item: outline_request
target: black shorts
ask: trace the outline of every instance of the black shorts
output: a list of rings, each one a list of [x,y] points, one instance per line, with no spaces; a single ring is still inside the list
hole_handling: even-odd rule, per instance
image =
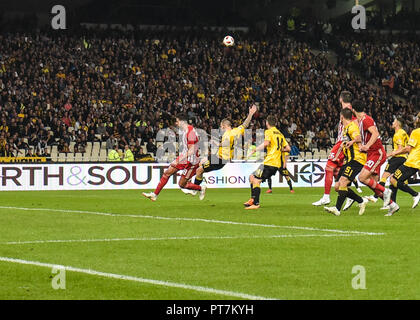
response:
[[[215,155],[214,155],[210,157],[210,160],[208,160],[202,165],[204,170],[204,172],[209,172],[219,170],[223,168],[225,166],[228,161],[220,159]],[[214,164],[214,159],[216,159],[217,157],[217,160]]]
[[[285,177],[290,176],[290,174],[287,168],[283,168],[281,166],[278,170],[280,174],[281,175]]]
[[[355,160],[351,160],[351,161],[343,165],[340,170],[337,177],[337,181],[343,176],[350,180],[351,181],[355,180],[355,179],[360,172],[363,168],[364,165]]]
[[[401,165],[394,173],[394,177],[397,181],[399,183],[403,183],[407,180],[412,176],[418,172],[418,169],[410,167],[403,165]]]
[[[260,165],[258,169],[255,171],[253,173],[254,176],[259,179],[263,182],[272,176],[274,176],[277,172],[279,169],[279,168],[271,166],[263,165],[264,164]]]
[[[402,157],[394,157],[390,159],[389,159],[385,169],[385,172],[392,174],[402,165],[403,165],[406,160],[406,158]]]

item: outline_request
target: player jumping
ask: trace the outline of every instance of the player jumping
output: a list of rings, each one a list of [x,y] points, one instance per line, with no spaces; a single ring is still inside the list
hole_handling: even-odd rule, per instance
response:
[[[197,170],[196,176],[194,182],[196,185],[200,185],[203,180],[203,173],[222,169],[228,161],[229,162],[233,157],[234,153],[234,143],[235,139],[243,135],[257,109],[257,105],[252,105],[249,110],[248,115],[243,124],[238,127],[234,128],[231,127],[231,122],[227,119],[223,119],[220,124],[220,128],[223,133],[219,146],[217,154],[202,162]],[[217,159],[216,163],[210,161],[213,159]]]
[[[340,121],[343,125],[343,139],[346,139],[343,143],[343,149],[345,157],[345,164],[342,166],[338,175],[339,179],[335,186],[335,189],[339,195],[337,199],[335,207],[323,207],[326,211],[338,216],[340,215],[340,211],[346,198],[349,198],[359,203],[359,215],[363,215],[368,200],[363,198],[356,194],[353,190],[348,188],[349,184],[353,181],[362,169],[366,161],[366,153],[361,152],[360,147],[362,140],[360,131],[356,123],[352,119],[352,111],[347,108],[341,110],[340,117]]]
[[[378,196],[383,199],[386,193],[388,193],[390,197],[391,192],[385,189],[385,187],[378,183],[380,174],[380,169],[382,165],[386,160],[386,153],[381,140],[375,121],[368,115],[364,112],[365,106],[363,102],[359,100],[354,100],[352,107],[357,119],[362,137],[362,144],[359,151],[367,153],[367,158],[363,168],[360,173],[359,178],[360,181],[367,186]],[[352,199],[350,199],[346,204],[346,210],[352,205]]]
[[[200,191],[200,200],[204,199],[206,190],[206,186],[200,186],[190,182],[190,179],[194,176],[199,165],[198,144],[199,139],[193,126],[188,124],[188,117],[184,114],[178,114],[176,117],[176,126],[182,130],[182,135],[181,140],[183,144],[183,149],[180,154],[170,165],[165,171],[157,187],[154,192],[146,193],[141,193],[146,197],[153,201],[156,201],[159,194],[168,181],[171,176],[182,170],[181,178],[179,182],[179,186],[186,189]]]
[[[340,120],[339,124],[337,140],[330,153],[325,169],[324,192],[323,197],[319,200],[311,204],[317,206],[325,205],[330,203],[330,195],[331,187],[333,183],[333,178],[335,177],[337,182],[337,175],[344,162],[344,155],[342,151],[343,125]],[[343,91],[340,95],[339,99],[342,109],[347,108],[352,109],[352,94],[348,91]],[[358,187],[356,180],[354,180],[357,189],[360,194],[362,192]]]

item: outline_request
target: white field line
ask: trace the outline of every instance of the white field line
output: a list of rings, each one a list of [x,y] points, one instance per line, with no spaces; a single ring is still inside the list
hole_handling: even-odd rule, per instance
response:
[[[125,280],[134,282],[145,283],[160,286],[184,289],[218,295],[233,297],[252,300],[276,300],[273,298],[251,295],[244,293],[216,289],[212,288],[165,281],[149,279],[125,275],[101,272],[89,269],[85,269],[69,266],[64,266],[53,264],[12,258],[6,257],[0,257],[0,261],[19,264],[50,268],[57,268],[72,272],[87,274],[107,278]]]
[[[103,212],[72,210],[63,209],[41,208],[12,207],[12,206],[0,206],[0,209],[7,209],[29,211],[44,211],[66,213],[76,213],[98,215],[104,216],[121,217],[126,217],[146,219],[166,220],[177,221],[185,221],[200,222],[211,223],[224,224],[237,225],[257,227],[270,228],[278,228],[289,229],[302,230],[317,231],[337,233],[348,234],[377,235],[385,235],[385,233],[379,233],[359,231],[352,231],[332,229],[326,229],[309,227],[295,226],[287,226],[264,224],[251,223],[219,220],[196,218],[174,217],[148,216],[150,215],[137,215],[119,214]]]
[[[338,237],[361,236],[357,234],[296,234],[298,235],[290,234],[285,234],[283,235],[252,236],[211,236],[169,237],[162,237],[140,238],[126,238],[92,239],[74,239],[42,240],[20,241],[12,241],[0,243],[0,244],[5,245],[39,244],[52,243],[72,243],[95,242],[108,242],[131,241],[161,241],[184,240],[216,240],[233,239],[231,240],[240,239],[269,239],[286,238],[309,237]]]

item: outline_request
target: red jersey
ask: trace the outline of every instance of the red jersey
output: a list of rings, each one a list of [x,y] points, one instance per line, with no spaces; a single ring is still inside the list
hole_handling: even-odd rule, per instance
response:
[[[183,149],[179,151],[181,155],[185,155],[188,151],[188,149],[192,144],[195,151],[191,156],[189,156],[187,161],[194,165],[199,163],[199,144],[198,146],[199,139],[197,134],[193,126],[192,125],[188,125],[187,131],[183,131],[181,138]]]
[[[372,135],[367,129],[373,126],[377,128],[375,122],[372,117],[369,116],[365,114],[359,122],[359,128],[361,133],[362,141],[362,145],[365,145],[370,139]],[[373,145],[369,148],[368,152],[371,151],[375,151],[383,148],[382,142],[380,136],[379,136]]]

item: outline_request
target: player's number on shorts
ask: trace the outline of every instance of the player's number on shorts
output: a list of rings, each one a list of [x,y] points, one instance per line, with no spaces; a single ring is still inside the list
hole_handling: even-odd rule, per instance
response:
[[[370,160],[366,162],[366,166],[370,168],[372,168],[374,164],[374,161],[372,160]]]
[[[333,151],[331,154],[330,152],[329,159],[334,159],[335,155],[335,154]]]
[[[394,176],[396,179],[400,179],[402,175],[402,171],[399,169],[397,169],[394,174]]]
[[[350,168],[352,167],[347,167],[345,170],[344,174],[349,177],[352,175],[353,171],[354,170]]]

